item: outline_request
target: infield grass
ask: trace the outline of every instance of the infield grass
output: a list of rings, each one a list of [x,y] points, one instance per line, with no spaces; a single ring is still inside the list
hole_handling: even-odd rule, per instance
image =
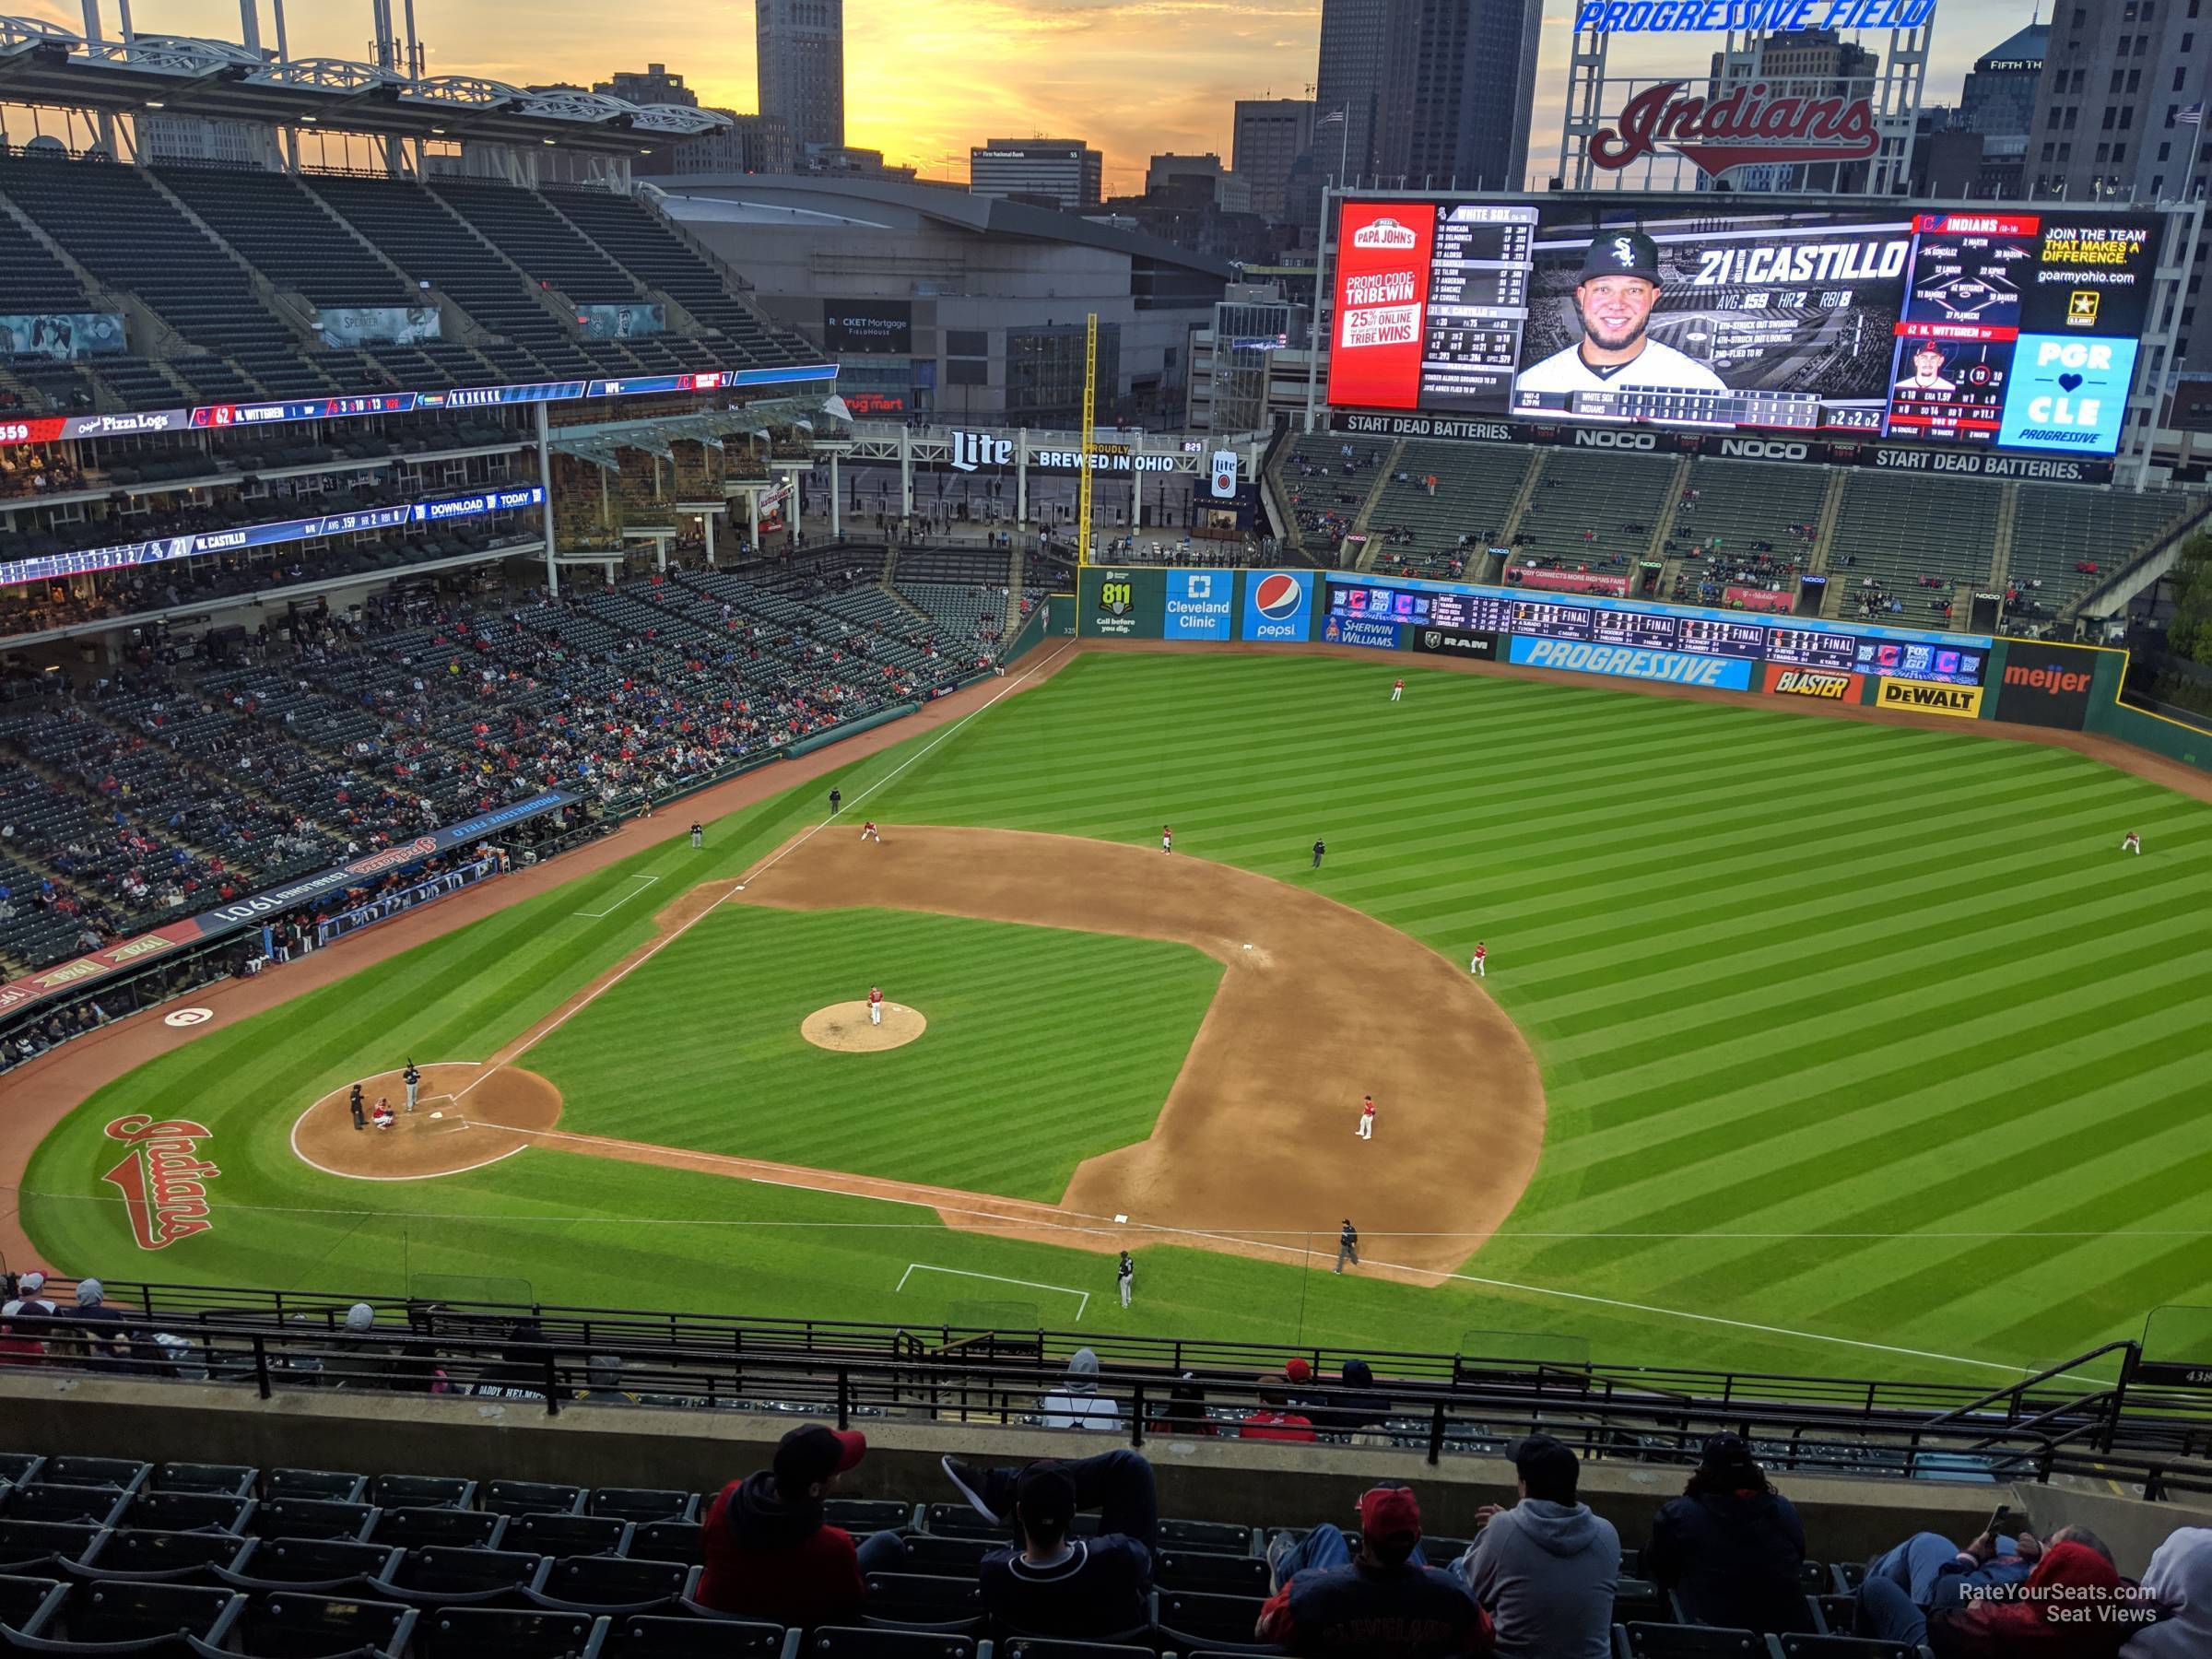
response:
[[[284,1138],[298,1110],[358,1070],[488,1054],[649,935],[652,900],[591,920],[633,873],[660,875],[659,895],[735,874],[818,816],[828,779],[713,826],[705,853],[674,842],[177,1052],[103,1090],[41,1147],[21,1207],[53,1264],[105,1276],[395,1291],[410,1270],[520,1275],[549,1301],[930,1321],[956,1299],[1027,1300],[1054,1326],[1092,1289],[1085,1327],[1402,1348],[1458,1347],[1469,1330],[1558,1335],[1612,1360],[1994,1380],[2138,1330],[2152,1305],[2212,1301],[2212,808],[2058,748],[1576,687],[1404,668],[1397,659],[1093,655],[959,729],[898,746],[838,775],[848,803],[885,821],[998,825],[1150,844],[1169,821],[1179,851],[1314,885],[1462,960],[1477,937],[1492,949],[1488,989],[1531,1037],[1547,1088],[1547,1139],[1537,1176],[1503,1231],[1470,1256],[1463,1282],[1424,1290],[1172,1247],[1141,1251],[1135,1310],[1112,1305],[1111,1257],[948,1232],[925,1211],[535,1150],[470,1175],[389,1187],[318,1176],[292,1160]],[[947,1093],[910,1124],[895,1106],[835,1127],[935,1156],[940,1136],[1018,1140],[1003,1181],[1041,1181],[1096,1145],[1052,1111],[1053,1092],[1128,1033],[1053,1007],[1045,1042],[1004,1044],[993,1090]],[[100,1124],[132,1109],[197,1117],[215,1132],[217,1228],[155,1257],[139,1256],[97,1175],[115,1159]],[[680,959],[640,971],[620,1053],[544,1052],[585,1095],[703,1041]],[[771,966],[850,995],[846,945],[830,936]],[[725,1112],[711,1085],[677,1135],[710,1135]],[[1039,1290],[903,1270],[916,1262],[1063,1288]],[[1359,1217],[1371,1255],[1388,1261],[1389,1217]],[[2143,831],[2144,857],[2116,851],[2125,828]],[[1330,843],[1324,871],[1304,867],[1315,836]]]

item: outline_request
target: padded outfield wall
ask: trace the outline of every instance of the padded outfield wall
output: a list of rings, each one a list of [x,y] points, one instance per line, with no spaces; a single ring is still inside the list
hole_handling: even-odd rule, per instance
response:
[[[1620,598],[1314,570],[1232,570],[1092,565],[1079,571],[1073,621],[1076,637],[1292,645],[1327,643],[1423,656],[1512,664],[1573,674],[1869,707],[1963,721],[1998,721],[2108,735],[2212,771],[2212,737],[2119,703],[2128,653],[2104,647],[1661,604]]]

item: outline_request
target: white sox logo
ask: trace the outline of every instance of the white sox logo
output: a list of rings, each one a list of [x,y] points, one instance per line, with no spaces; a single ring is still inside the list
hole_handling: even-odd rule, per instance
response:
[[[130,1154],[100,1178],[122,1192],[133,1232],[140,1249],[153,1251],[212,1228],[205,1183],[221,1173],[216,1165],[197,1157],[198,1143],[211,1138],[208,1128],[186,1120],[156,1121],[144,1114],[133,1114],[107,1124],[103,1134],[132,1147]]]
[[[1613,238],[1612,252],[1616,261],[1624,270],[1632,267],[1636,262],[1636,251],[1630,239],[1625,235]]]

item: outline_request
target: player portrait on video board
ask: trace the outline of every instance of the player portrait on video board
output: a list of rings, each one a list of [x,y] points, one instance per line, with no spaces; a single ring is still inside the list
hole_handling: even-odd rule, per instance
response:
[[[1913,349],[1911,356],[1912,373],[1894,383],[1893,392],[1906,395],[1936,392],[1947,393],[1957,390],[1957,382],[1947,374],[1947,356],[1942,347],[1931,341],[1924,341]]]
[[[1629,388],[1725,392],[1724,382],[1708,366],[1650,335],[1650,324],[1662,289],[1659,252],[1653,239],[1639,229],[1603,231],[1589,243],[1571,298],[1582,337],[1523,371],[1515,381],[1515,391],[1555,394]]]

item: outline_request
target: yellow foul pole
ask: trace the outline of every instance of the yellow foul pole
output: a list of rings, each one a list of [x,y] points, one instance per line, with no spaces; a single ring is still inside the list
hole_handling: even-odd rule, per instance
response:
[[[1079,564],[1090,564],[1092,509],[1092,466],[1094,448],[1093,429],[1095,420],[1098,314],[1088,312],[1087,319],[1085,374],[1080,429],[1077,527]]]

